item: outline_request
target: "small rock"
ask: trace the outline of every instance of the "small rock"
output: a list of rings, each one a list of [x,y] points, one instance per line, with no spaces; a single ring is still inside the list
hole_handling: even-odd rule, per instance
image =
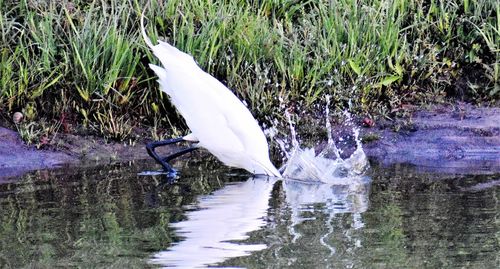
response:
[[[21,122],[23,118],[23,114],[20,112],[16,112],[14,113],[12,118],[14,123],[17,124]]]

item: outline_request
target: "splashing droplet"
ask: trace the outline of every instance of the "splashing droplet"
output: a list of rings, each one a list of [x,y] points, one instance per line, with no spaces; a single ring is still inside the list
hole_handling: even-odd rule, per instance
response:
[[[341,157],[342,151],[336,144],[332,134],[332,127],[329,114],[330,96],[326,96],[325,119],[325,127],[327,131],[327,145],[317,154],[314,148],[302,147],[295,128],[295,124],[289,111],[285,109],[285,118],[287,118],[290,135],[290,141],[288,143],[284,140],[275,137],[275,140],[285,155],[284,164],[282,169],[284,177],[296,180],[311,182],[318,182],[332,184],[349,184],[349,177],[355,177],[361,175],[366,172],[369,167],[368,161],[359,138],[359,128],[354,125],[350,112],[344,111],[345,126],[351,128],[354,139],[356,143],[356,148],[350,156],[343,158]],[[337,139],[344,143],[346,139],[342,136]]]

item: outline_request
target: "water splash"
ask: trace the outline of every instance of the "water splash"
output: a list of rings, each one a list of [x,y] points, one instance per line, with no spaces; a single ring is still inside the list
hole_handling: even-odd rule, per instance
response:
[[[168,267],[197,268],[206,268],[217,264],[229,258],[249,255],[253,252],[266,249],[267,245],[244,242],[250,232],[259,230],[266,225],[266,217],[269,207],[269,203],[273,190],[278,189],[275,184],[281,184],[291,221],[287,227],[293,243],[305,238],[299,227],[301,223],[316,217],[310,217],[319,209],[326,215],[325,224],[326,232],[317,240],[333,256],[337,251],[330,239],[334,229],[332,222],[338,214],[353,213],[354,230],[364,225],[360,214],[366,211],[368,207],[371,178],[363,174],[369,166],[358,137],[360,131],[353,124],[349,113],[344,113],[346,124],[352,131],[356,144],[356,150],[348,157],[343,158],[344,152],[338,147],[332,134],[332,126],[329,120],[329,96],[326,101],[325,116],[328,139],[325,147],[316,154],[314,148],[302,147],[291,112],[282,106],[288,130],[285,140],[278,138],[279,130],[277,120],[272,121],[274,126],[264,131],[280,146],[285,162],[283,173],[285,179],[281,181],[275,178],[251,178],[244,182],[230,184],[212,194],[198,198],[196,210],[187,212],[185,220],[171,225],[184,240],[173,245],[169,250],[157,253],[151,258],[150,263]]]
[[[349,178],[359,176],[366,172],[369,167],[368,161],[359,138],[359,128],[354,125],[351,116],[349,112],[344,112],[345,126],[351,128],[354,139],[356,143],[356,148],[352,154],[345,158],[341,157],[342,150],[338,148],[332,135],[332,127],[329,118],[330,110],[329,112],[330,97],[326,96],[325,119],[325,127],[327,131],[328,138],[326,146],[317,154],[314,148],[302,147],[295,128],[295,123],[292,119],[290,112],[285,109],[285,118],[287,118],[291,141],[286,142],[284,139],[274,138],[284,154],[285,159],[283,169],[282,167],[284,177],[296,180],[312,182],[317,182],[333,184],[349,184]],[[342,136],[338,140],[343,141]]]
[[[326,239],[332,232],[331,221],[337,214],[348,213],[354,213],[358,215],[368,209],[368,196],[371,183],[371,178],[365,174],[369,167],[368,161],[359,138],[359,129],[353,122],[351,115],[348,111],[343,113],[345,129],[351,132],[355,143],[355,150],[347,157],[342,147],[348,144],[348,137],[338,137],[334,139],[332,126],[330,120],[330,97],[327,95],[325,110],[325,126],[327,133],[327,144],[318,152],[312,147],[303,147],[295,128],[296,124],[288,110],[283,109],[289,131],[289,135],[282,139],[276,137],[277,130],[273,130],[274,138],[283,153],[283,162],[282,173],[285,179],[282,184],[286,194],[286,201],[291,213],[291,224],[287,227],[293,243],[303,237],[297,228],[304,220],[303,213],[311,208],[317,208],[317,205],[322,205],[324,212],[328,217],[325,224],[329,231],[320,238],[320,242],[333,256],[336,250]],[[354,221],[360,228],[364,225],[362,219]]]
[[[351,129],[356,142],[356,149],[348,158],[343,158],[344,152],[338,147],[332,134],[332,128],[329,118],[329,98],[327,96],[325,114],[326,121],[325,126],[328,132],[328,140],[325,147],[316,154],[314,148],[302,147],[291,112],[282,106],[288,130],[285,140],[277,137],[281,134],[277,120],[272,121],[273,126],[264,131],[280,146],[285,162],[283,170],[284,179],[252,177],[245,182],[230,184],[210,195],[199,197],[197,204],[198,210],[189,211],[186,215],[186,220],[171,225],[184,240],[175,244],[169,250],[160,252],[154,255],[150,262],[157,265],[190,268],[205,268],[215,265],[229,258],[249,255],[253,252],[266,249],[268,245],[264,243],[254,244],[244,241],[250,232],[259,230],[266,225],[266,215],[269,211],[269,203],[273,190],[279,190],[279,183],[283,191],[290,218],[287,228],[293,244],[305,238],[300,229],[301,223],[316,217],[310,217],[319,210],[326,216],[325,223],[326,231],[318,240],[332,256],[338,251],[331,242],[331,236],[334,231],[332,223],[336,216],[345,213],[353,213],[354,230],[364,225],[360,214],[366,211],[368,207],[371,178],[363,174],[369,166],[358,137],[359,131],[352,123],[350,113],[345,113],[346,123]]]

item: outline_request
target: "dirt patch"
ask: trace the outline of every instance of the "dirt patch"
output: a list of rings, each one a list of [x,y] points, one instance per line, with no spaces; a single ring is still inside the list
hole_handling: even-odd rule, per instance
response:
[[[76,162],[76,159],[67,153],[61,152],[42,151],[27,147],[21,140],[16,132],[0,127],[0,177],[7,177],[19,175],[26,171],[47,168],[51,168],[63,165],[64,164]]]
[[[80,136],[69,134],[59,134],[52,142],[50,149],[45,149],[39,150],[32,146],[27,146],[20,138],[18,133],[6,128],[0,127],[0,179],[10,177],[18,176],[28,171],[78,165],[94,165],[144,159],[149,158],[145,148],[146,141],[130,143],[109,142],[102,138],[91,136]],[[177,148],[175,146],[168,148],[159,148],[157,151],[161,154],[167,154]]]
[[[365,152],[374,161],[384,165],[389,165],[401,163],[411,164],[418,166],[419,170],[452,173],[500,173],[500,108],[476,108],[465,104],[460,109],[440,106],[426,111],[415,112],[408,119],[400,119],[393,122],[383,122],[372,128],[362,128],[362,138],[371,138],[372,140],[364,145]]]
[[[440,106],[425,111],[413,112],[410,117],[393,121],[386,121],[376,122],[373,127],[361,129],[361,136],[364,141],[364,148],[366,153],[372,161],[384,165],[392,165],[402,163],[416,165],[419,170],[450,173],[500,173],[500,108],[478,108],[471,106],[463,106],[459,109]],[[65,165],[99,164],[115,162],[122,162],[149,158],[144,147],[145,141],[129,143],[106,142],[103,138],[88,136],[83,137],[67,134],[60,134],[55,142],[56,147],[52,150],[37,150],[33,147],[26,146],[15,131],[0,127],[0,178],[20,175],[26,171],[59,167]],[[166,154],[178,148],[174,147],[159,149],[160,154]],[[342,137],[343,127],[336,127],[335,137]],[[349,154],[349,150],[345,150],[344,154]]]

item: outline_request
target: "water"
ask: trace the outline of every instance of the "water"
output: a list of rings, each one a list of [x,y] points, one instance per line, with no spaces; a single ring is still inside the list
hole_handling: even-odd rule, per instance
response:
[[[281,129],[277,120],[273,124],[275,125],[265,132],[270,136],[274,143],[279,146],[282,154],[283,167],[281,168],[283,176],[288,179],[293,179],[305,182],[325,183],[332,185],[340,185],[351,184],[357,181],[357,177],[364,174],[369,168],[369,162],[363,150],[361,141],[359,137],[359,128],[352,123],[350,112],[344,111],[344,127],[352,132],[352,139],[355,144],[355,149],[347,156],[342,159],[341,154],[343,153],[342,144],[339,148],[333,138],[329,112],[330,96],[326,95],[326,99],[324,120],[327,137],[327,144],[320,150],[316,150],[315,147],[305,147],[296,132],[295,123],[292,118],[292,114],[284,107],[283,102],[281,108],[287,121],[288,131],[284,136],[278,137],[276,130]],[[340,141],[346,140],[344,136],[341,136]]]
[[[500,263],[500,197],[499,174],[478,176],[426,174],[418,173],[412,167],[398,166],[387,168],[372,167],[368,175],[359,175],[352,184],[334,185],[253,178],[242,172],[223,167],[216,161],[192,161],[174,163],[182,172],[181,180],[172,185],[163,185],[161,176],[138,176],[137,173],[153,166],[153,162],[137,164],[65,169],[53,171],[41,171],[0,182],[0,268],[39,268],[68,267],[103,268],[139,268],[171,266],[187,267],[213,265],[226,267],[271,268],[498,268]]]

